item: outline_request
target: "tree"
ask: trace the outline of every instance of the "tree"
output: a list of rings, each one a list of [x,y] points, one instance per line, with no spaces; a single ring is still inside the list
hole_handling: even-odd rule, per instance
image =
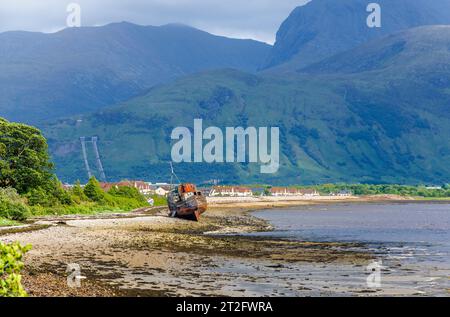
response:
[[[48,146],[46,141],[39,129],[23,124],[15,123],[11,123],[4,119],[0,118],[0,187],[10,187],[14,188],[21,194],[28,193],[32,188],[46,187],[50,182],[54,181],[55,177],[52,172],[54,166],[50,161],[48,150]]]
[[[104,201],[106,197],[106,193],[104,192],[100,186],[100,184],[95,177],[91,177],[88,182],[84,188],[84,194],[91,200],[95,202],[102,202]]]
[[[82,201],[87,201],[88,199],[84,192],[79,180],[78,179],[71,191],[73,199],[77,201],[77,203],[80,203]]]

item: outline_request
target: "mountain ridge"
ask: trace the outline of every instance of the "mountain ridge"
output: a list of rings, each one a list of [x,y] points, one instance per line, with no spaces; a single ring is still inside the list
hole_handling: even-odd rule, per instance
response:
[[[369,60],[390,41],[406,40],[404,54],[419,54],[417,68],[377,68],[375,76],[372,72],[335,73],[292,73],[288,75],[272,74],[250,74],[235,70],[214,70],[188,76],[172,83],[155,88],[148,94],[82,118],[81,124],[72,119],[62,120],[45,128],[56,164],[62,167],[57,173],[63,180],[72,181],[85,175],[78,137],[82,136],[97,135],[109,177],[115,179],[130,177],[164,181],[168,174],[167,163],[170,159],[170,135],[173,128],[181,126],[191,127],[195,118],[203,118],[205,126],[227,127],[232,126],[279,127],[281,134],[281,165],[278,175],[261,175],[257,166],[250,164],[182,164],[175,166],[181,175],[186,175],[199,182],[215,178],[231,183],[250,182],[263,182],[275,184],[306,184],[336,182],[395,183],[446,183],[450,177],[450,168],[446,163],[450,158],[450,121],[450,90],[441,88],[450,83],[450,68],[441,68],[442,62],[428,57],[429,51],[408,43],[430,41],[430,33],[441,32],[427,26],[419,32],[412,30],[383,38],[368,46],[374,51],[364,56]],[[404,70],[422,69],[421,60],[430,68],[426,76],[413,76]],[[438,34],[439,47],[450,47],[450,36]],[[444,61],[450,60],[450,49],[443,52]],[[350,50],[345,56],[352,57]],[[416,37],[408,37],[413,32]]]
[[[185,75],[208,69],[231,67],[251,72],[256,71],[267,55],[271,47],[267,44],[251,40],[238,40],[213,35],[191,27],[169,25],[158,27],[137,25],[130,23],[115,23],[100,27],[69,28],[52,34],[16,31],[0,33],[0,111],[7,119],[31,123],[37,123],[57,117],[94,111],[105,106],[126,100],[145,91],[156,84],[164,83]]]

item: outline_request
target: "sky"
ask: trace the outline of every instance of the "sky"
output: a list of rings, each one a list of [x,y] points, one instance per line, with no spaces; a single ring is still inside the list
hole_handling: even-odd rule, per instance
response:
[[[273,44],[275,40],[276,32],[281,24],[295,7],[304,4],[310,0],[0,0],[0,32],[18,30],[45,32],[55,32],[66,27],[67,14],[67,6],[71,3],[78,3],[81,8],[81,26],[99,26],[114,22],[126,21],[142,25],[161,25],[169,23],[183,23],[206,31],[214,34],[237,38],[250,38]]]

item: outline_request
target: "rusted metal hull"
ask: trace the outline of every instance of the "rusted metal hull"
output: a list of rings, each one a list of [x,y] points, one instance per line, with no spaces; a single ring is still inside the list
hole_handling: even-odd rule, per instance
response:
[[[196,193],[191,196],[187,198],[181,198],[176,192],[172,192],[169,194],[168,201],[169,209],[171,213],[171,216],[182,219],[186,220],[195,221],[199,221],[200,217],[207,209],[207,204],[206,197]]]

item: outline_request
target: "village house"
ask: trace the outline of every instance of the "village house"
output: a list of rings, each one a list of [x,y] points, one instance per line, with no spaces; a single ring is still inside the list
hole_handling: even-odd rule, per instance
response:
[[[336,196],[341,197],[348,197],[353,196],[353,193],[351,191],[347,190],[342,190],[336,194]]]
[[[155,190],[155,194],[159,196],[167,196],[171,190],[170,186],[166,185],[162,185],[164,186],[157,186],[159,187]]]
[[[312,189],[300,189],[284,187],[274,187],[269,190],[270,195],[273,196],[278,197],[297,196],[301,196],[310,197],[319,196],[319,194],[316,190]]]
[[[426,189],[429,190],[444,190],[444,188],[439,186],[427,186]]]
[[[320,196],[320,194],[317,190],[313,189],[302,189],[304,190],[300,190],[300,194],[303,196],[309,197],[313,197]]]
[[[210,196],[211,192],[212,192],[212,188],[210,187],[198,187],[198,192],[199,190],[202,194],[202,195],[207,197]]]
[[[250,188],[234,186],[215,186],[210,193],[210,196],[215,196],[236,197],[249,197],[253,196],[253,192]]]

